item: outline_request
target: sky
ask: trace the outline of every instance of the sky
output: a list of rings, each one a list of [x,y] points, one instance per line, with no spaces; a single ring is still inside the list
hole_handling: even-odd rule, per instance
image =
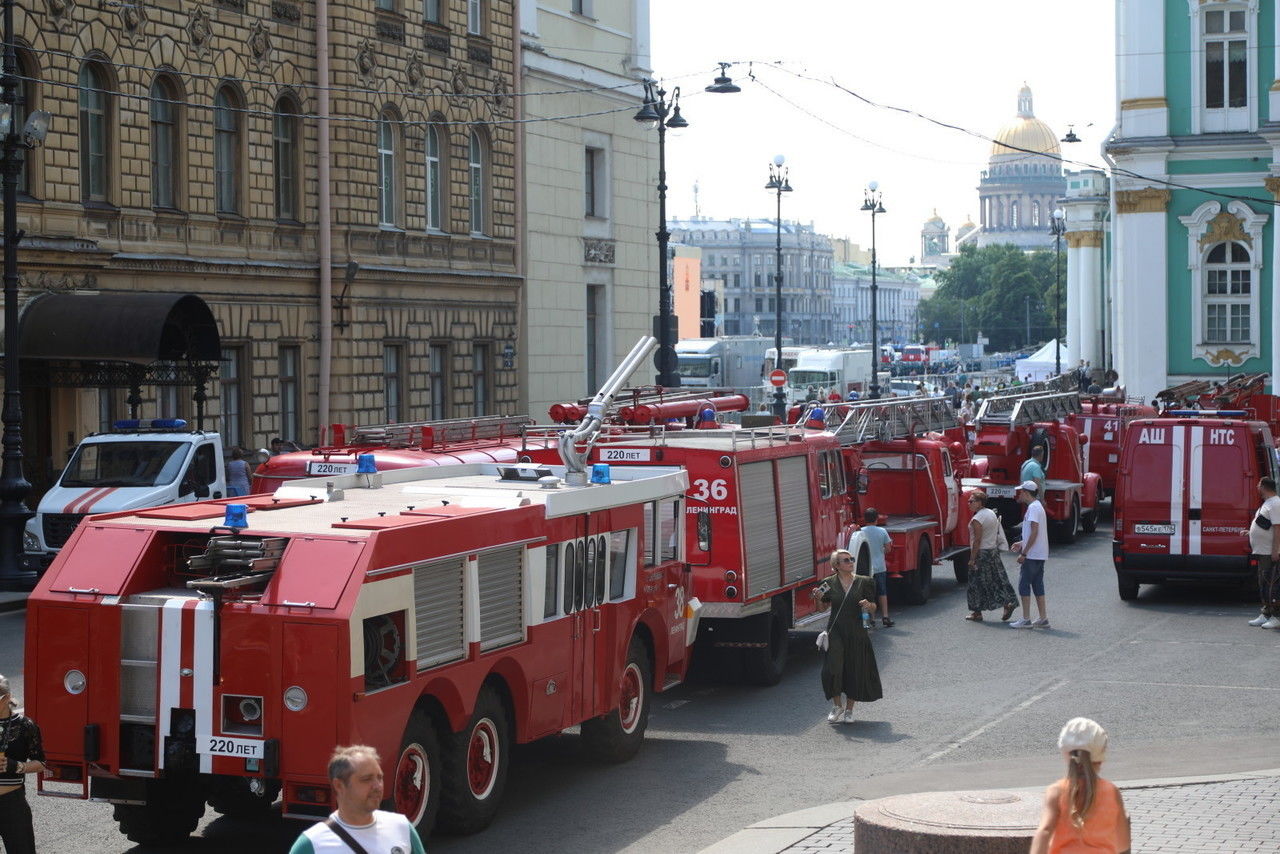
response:
[[[870,216],[860,211],[867,182],[878,180],[886,213],[877,220],[877,245],[881,265],[904,264],[919,253],[919,229],[935,209],[953,230],[970,217],[979,220],[976,186],[990,154],[991,142],[908,115],[870,106],[830,84],[830,80],[873,101],[903,107],[989,137],[1016,117],[1017,95],[1024,81],[1033,89],[1035,113],[1061,137],[1072,123],[1082,142],[1064,146],[1063,157],[1102,167],[1100,147],[1115,122],[1114,1],[981,0],[963,4],[948,0],[795,0],[785,3],[756,0],[651,0],[652,73],[669,89],[680,85],[682,112],[690,128],[667,137],[668,211],[673,218],[695,215],[694,184],[699,185],[697,208],[704,217],[774,218],[776,198],[764,188],[773,156],[784,154],[794,192],[783,197],[783,219],[814,223],[819,232],[870,245]],[[730,95],[704,93],[720,61],[738,62],[728,72],[744,91]]]

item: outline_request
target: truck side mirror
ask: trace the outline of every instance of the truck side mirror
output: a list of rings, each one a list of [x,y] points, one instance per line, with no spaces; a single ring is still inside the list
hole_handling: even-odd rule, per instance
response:
[[[192,490],[197,498],[208,498],[210,495],[210,490],[208,485],[196,482],[190,484],[193,488]]]

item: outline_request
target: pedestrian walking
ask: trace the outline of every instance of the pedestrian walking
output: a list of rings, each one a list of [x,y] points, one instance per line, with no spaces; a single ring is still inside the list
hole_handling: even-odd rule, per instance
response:
[[[301,833],[290,850],[290,854],[376,854],[383,852],[394,854],[425,854],[425,849],[415,829],[404,815],[378,809],[384,797],[384,780],[377,751],[370,746],[354,745],[336,748],[329,762],[327,775],[339,808],[324,821],[319,822]]]
[[[1045,460],[1044,446],[1038,444],[1031,447],[1031,455],[1022,465],[1020,471],[1020,481],[1032,481],[1036,483],[1038,494],[1042,494],[1046,477],[1044,466]]]
[[[240,447],[234,447],[231,452],[230,459],[226,465],[226,473],[228,493],[231,497],[245,496],[250,494],[249,467],[244,458],[244,453]]]
[[[1004,536],[1002,523],[993,510],[986,506],[987,496],[985,492],[977,491],[970,495],[968,500],[973,516],[970,521],[970,568],[966,590],[969,613],[965,619],[976,622],[983,621],[983,612],[1003,606],[1002,621],[1008,621],[1016,608],[1017,600],[1003,563],[1000,552]]]
[[[871,600],[875,586],[869,577],[854,575],[855,561],[850,551],[840,549],[832,553],[830,562],[836,572],[815,588],[812,594],[820,610],[830,610],[826,631],[819,636],[819,647],[825,650],[821,679],[824,696],[834,704],[827,717],[828,723],[854,723],[854,703],[875,701],[883,696],[879,674],[870,638],[862,622],[862,613],[870,613],[875,607]]]
[[[1276,491],[1276,481],[1269,477],[1262,477],[1257,484],[1257,491],[1262,502],[1247,531],[1251,551],[1257,562],[1257,574],[1261,611],[1257,617],[1249,621],[1249,625],[1272,629],[1280,629],[1280,500]]]
[[[1078,852],[1097,852],[1101,854],[1129,854],[1131,847],[1130,823],[1121,794],[1115,785],[1101,777],[1099,772],[1106,755],[1109,740],[1106,731],[1093,720],[1077,716],[1066,723],[1058,738],[1058,746],[1067,761],[1067,775],[1047,788],[1040,824],[1033,838],[1029,854],[1074,854]]]
[[[0,839],[6,854],[36,854],[32,814],[25,795],[25,776],[44,770],[44,754],[40,729],[36,723],[18,712],[11,691],[9,680],[0,674]]]
[[[868,507],[864,512],[864,523],[861,529],[870,554],[870,570],[874,582],[879,616],[884,627],[892,627],[896,624],[889,616],[887,590],[887,573],[886,556],[892,549],[891,539],[886,529],[878,525],[879,511],[873,507]],[[873,620],[877,614],[872,613]]]
[[[1035,482],[1028,480],[1019,485],[1015,493],[1017,501],[1024,505],[1024,515],[1021,525],[1021,539],[1012,545],[1012,550],[1019,555],[1017,561],[1020,567],[1018,592],[1021,600],[1022,618],[1009,623],[1012,628],[1050,628],[1046,607],[1044,583],[1044,571],[1049,552],[1047,538],[1046,513],[1038,498],[1039,488]],[[1034,594],[1039,618],[1031,621],[1030,596]]]

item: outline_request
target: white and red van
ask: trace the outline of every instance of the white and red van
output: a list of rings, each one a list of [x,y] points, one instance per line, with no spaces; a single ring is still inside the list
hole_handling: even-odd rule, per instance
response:
[[[1258,503],[1256,485],[1260,477],[1276,477],[1275,443],[1268,423],[1251,419],[1242,411],[1175,410],[1158,417],[1130,421],[1122,446],[1115,498],[1113,557],[1121,599],[1136,599],[1140,584],[1186,579],[1219,582],[1243,582],[1255,573],[1245,530]]]

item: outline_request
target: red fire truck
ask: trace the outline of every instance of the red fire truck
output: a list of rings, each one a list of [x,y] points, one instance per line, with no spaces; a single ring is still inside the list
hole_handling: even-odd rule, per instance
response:
[[[872,401],[849,406],[835,434],[842,447],[851,482],[855,516],[860,520],[865,509],[874,507],[881,515],[881,523],[890,534],[894,546],[886,557],[887,577],[902,584],[908,604],[924,604],[929,598],[934,563],[951,558],[957,582],[967,581],[969,546],[969,511],[962,495],[961,480],[969,462],[954,410],[946,397]],[[859,533],[854,533],[847,543],[862,568],[871,557]]]
[[[513,745],[579,725],[588,751],[611,762],[631,757],[644,737],[652,694],[680,682],[700,616],[684,560],[686,471],[673,466],[604,466],[588,475],[571,446],[561,466],[479,463],[338,475],[288,483],[273,494],[90,516],[77,529],[30,597],[27,613],[28,708],[43,727],[47,760],[40,793],[112,802],[122,832],[137,843],[171,843],[191,833],[207,803],[227,814],[262,813],[281,792],[285,816],[322,817],[331,809],[325,762],[334,744],[371,743],[383,756],[390,800],[425,834],[436,824],[460,832],[476,831],[491,819],[502,795]]]
[[[1076,429],[1064,422],[1068,415],[1081,412],[1079,395],[1073,392],[997,395],[984,399],[975,420],[978,435],[972,451],[986,457],[984,476],[964,479],[965,488],[982,488],[989,496],[988,504],[1000,514],[1006,526],[1013,526],[1023,514],[1015,499],[1021,466],[1031,455],[1031,447],[1043,447],[1045,456],[1045,494],[1041,499],[1046,511],[1050,536],[1060,542],[1073,542],[1081,530],[1089,534],[1096,529],[1101,488],[1100,476],[1084,467],[1083,445],[1089,440]]]
[[[592,462],[646,466],[677,466],[688,472],[689,484],[685,508],[685,538],[694,594],[702,603],[700,645],[742,655],[742,670],[748,681],[771,686],[780,680],[786,662],[789,629],[810,625],[826,617],[815,611],[809,592],[815,582],[830,573],[829,556],[852,519],[839,443],[829,431],[796,425],[738,427],[711,420],[698,421],[699,430],[665,426],[669,419],[687,415],[684,403],[653,403],[643,412],[636,410],[626,419],[648,427],[617,425],[605,428],[589,455]],[[550,453],[542,442],[530,445],[525,454],[534,462],[546,460]]]
[[[522,429],[533,421],[527,416],[493,416],[477,418],[362,426],[334,424],[330,428],[333,444],[306,451],[289,452],[266,459],[253,475],[252,488],[254,493],[271,492],[284,482],[301,478],[355,473],[359,455],[373,453],[379,471],[415,466],[481,462],[514,462],[522,439]]]
[[[1066,423],[1076,429],[1087,440],[1084,444],[1084,469],[1099,474],[1103,496],[1113,496],[1117,485],[1120,454],[1127,425],[1136,418],[1152,417],[1157,414],[1154,408],[1136,401],[1099,396],[1091,396],[1081,401],[1081,412],[1067,415]]]

